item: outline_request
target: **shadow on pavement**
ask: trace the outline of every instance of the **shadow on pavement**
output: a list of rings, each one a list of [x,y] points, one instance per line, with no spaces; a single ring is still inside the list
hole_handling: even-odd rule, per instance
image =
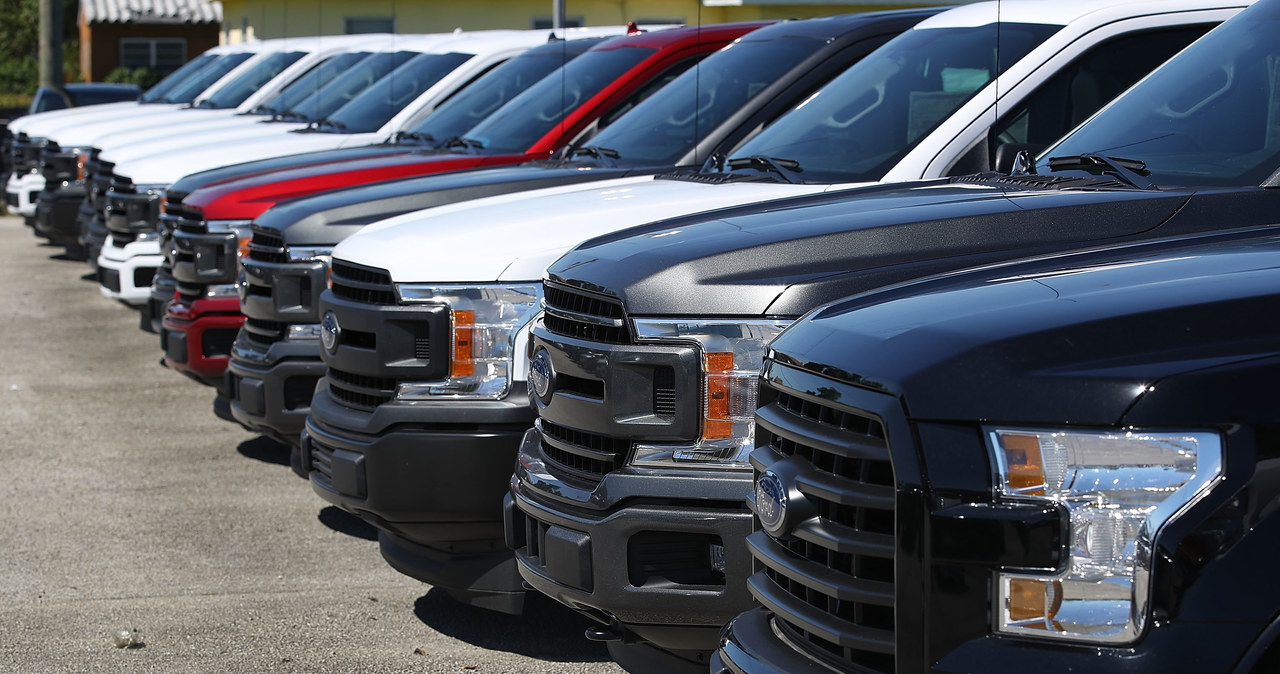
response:
[[[425,624],[440,633],[481,648],[507,652],[554,662],[606,662],[611,660],[604,644],[589,641],[583,636],[585,629],[597,624],[540,593],[531,592],[527,595],[523,615],[510,615],[458,603],[441,590],[433,589],[415,601],[414,614]]]
[[[264,436],[259,436],[253,439],[243,442],[237,447],[237,451],[245,457],[267,463],[286,466],[290,466],[290,447],[284,444]]]
[[[328,506],[319,511],[317,518],[321,523],[333,530],[354,537],[374,541],[378,539],[377,529],[361,519],[334,506]]]

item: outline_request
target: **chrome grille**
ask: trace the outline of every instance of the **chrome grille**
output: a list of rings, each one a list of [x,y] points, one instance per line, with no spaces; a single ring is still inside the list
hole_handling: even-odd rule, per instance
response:
[[[389,273],[383,270],[354,264],[338,260],[332,262],[331,281],[331,288],[335,296],[361,303],[379,305],[396,305],[396,296]]]
[[[895,672],[894,558],[895,542],[895,477],[883,423],[877,416],[783,387],[768,376],[761,384],[761,405],[757,413],[757,445],[770,448],[778,458],[801,458],[806,466],[792,483],[816,509],[819,517],[798,524],[780,540],[757,531],[748,541],[758,572],[750,579],[751,589],[761,603],[774,611],[778,627],[798,646],[842,669],[873,672]]]
[[[613,344],[626,344],[630,342],[630,334],[626,327],[625,314],[622,305],[618,301],[589,293],[569,286],[544,281],[544,312],[543,321],[546,328],[553,333],[565,336]]]

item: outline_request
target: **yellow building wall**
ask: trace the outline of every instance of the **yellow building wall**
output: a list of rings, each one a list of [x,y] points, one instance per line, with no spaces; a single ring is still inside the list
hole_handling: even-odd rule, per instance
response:
[[[354,0],[222,0],[224,17],[222,41],[228,44],[250,39],[343,34],[347,18],[394,18],[395,31],[399,33],[447,32],[457,28],[469,30],[498,29],[528,29],[533,27],[535,18],[550,19],[553,4],[550,0]],[[919,0],[915,2],[870,2],[797,4],[783,3],[720,5],[727,0],[709,0],[714,6],[704,6],[700,0],[564,0],[565,16],[591,26],[624,24],[632,20],[666,20],[691,24],[763,19],[803,18],[853,12],[914,6],[944,4],[945,0]]]

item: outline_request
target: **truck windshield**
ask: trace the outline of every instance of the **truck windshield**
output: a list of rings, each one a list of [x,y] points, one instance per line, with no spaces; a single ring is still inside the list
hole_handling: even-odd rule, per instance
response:
[[[139,100],[143,103],[160,103],[169,91],[195,73],[215,61],[226,56],[204,52],[181,66],[143,93]]]
[[[279,52],[269,55],[206,98],[199,102],[199,108],[228,109],[236,107],[265,84],[277,76],[286,68],[304,56],[306,52],[295,51],[291,52]]]
[[[1062,27],[1057,25],[991,23],[974,27],[944,27],[909,30],[870,54],[732,153],[728,165],[761,166],[750,158],[767,157],[772,165],[785,164],[802,181],[820,183],[876,181],[927,134],[996,77],[1005,68],[1020,59]]]
[[[411,59],[365,90],[353,100],[339,108],[320,122],[319,131],[343,133],[367,133],[377,131],[393,117],[428,89],[475,55],[461,53],[421,54]]]
[[[593,39],[557,43],[551,47],[541,46],[513,58],[490,71],[431,112],[429,116],[406,133],[407,138],[421,140],[434,146],[459,136],[479,123],[503,105],[550,73],[583,53],[585,46],[599,42]]]
[[[479,124],[463,134],[467,139],[477,141],[487,153],[522,153],[559,124],[565,117],[629,70],[654,53],[655,49],[630,46],[589,51],[541,80],[517,96]]]
[[[1047,165],[1047,158],[1096,153],[1144,162],[1150,182],[1160,185],[1259,185],[1280,168],[1280,67],[1280,39],[1280,4],[1256,4],[1197,41],[1039,157],[1037,167]]]
[[[291,108],[316,92],[325,84],[360,61],[370,56],[370,52],[345,52],[325,59],[288,84],[277,94],[250,112],[254,114],[279,114]]]
[[[284,114],[285,119],[300,119],[306,121],[315,121],[323,118],[337,110],[411,58],[417,56],[420,52],[403,51],[372,54],[324,84],[320,89],[287,110]]]
[[[203,67],[191,73],[191,75],[175,85],[167,94],[156,101],[166,103],[190,103],[202,92],[207,89],[233,69],[252,57],[253,53],[237,53],[224,56],[208,63]]]
[[[785,36],[765,41],[751,41],[748,37],[739,42],[733,43],[702,61],[629,111],[590,140],[589,146],[610,150],[610,156],[628,164],[672,165],[693,148],[700,138],[718,126],[786,72],[825,46],[826,40],[811,37]]]

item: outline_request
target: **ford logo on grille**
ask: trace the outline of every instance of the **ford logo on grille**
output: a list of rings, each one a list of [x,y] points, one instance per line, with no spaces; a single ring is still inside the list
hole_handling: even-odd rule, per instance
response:
[[[323,347],[330,353],[334,353],[339,345],[341,334],[341,330],[336,315],[332,312],[327,312],[323,318],[320,327],[320,336]]]
[[[755,487],[755,495],[757,516],[762,526],[768,533],[776,535],[780,533],[785,517],[788,504],[787,493],[780,478],[774,473],[766,471],[757,479]]]
[[[538,397],[544,399],[550,390],[553,371],[549,355],[545,349],[539,349],[530,362],[529,369],[529,381]]]

